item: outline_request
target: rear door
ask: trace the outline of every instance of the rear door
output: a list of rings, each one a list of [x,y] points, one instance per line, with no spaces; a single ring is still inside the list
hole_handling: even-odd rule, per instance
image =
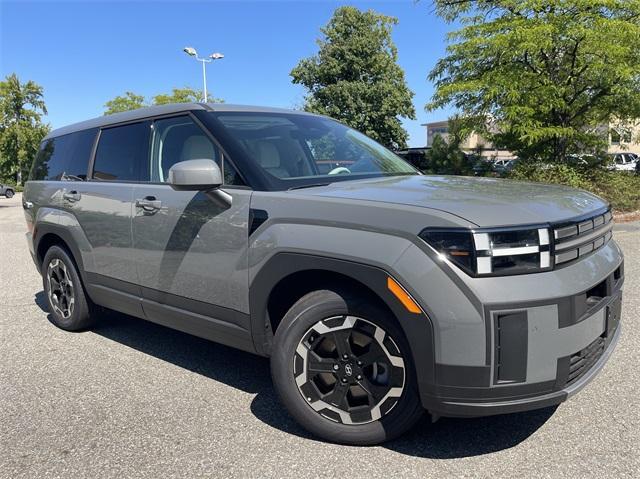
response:
[[[142,314],[138,299],[140,292],[136,268],[133,258],[131,226],[133,206],[132,202],[135,185],[140,178],[147,163],[150,129],[150,122],[144,121],[106,128],[100,130],[91,170],[87,181],[78,181],[66,184],[62,196],[63,207],[75,214],[86,241],[85,248],[90,249],[92,261],[84,265],[92,294],[99,295],[103,302],[117,301],[119,310],[138,316]]]
[[[147,182],[142,182],[135,187],[134,198],[133,225],[134,260],[139,272],[146,315],[160,323],[172,307],[183,312],[190,312],[218,323],[229,323],[225,329],[248,329],[248,293],[247,254],[250,190],[242,185],[242,181],[217,144],[189,114],[156,120],[152,127],[151,151]],[[212,201],[206,193],[189,191],[174,191],[167,182],[169,170],[174,163],[193,159],[210,159],[216,161],[223,171],[225,182],[223,189],[232,196],[232,204],[227,208]],[[171,320],[184,322],[169,325],[227,343],[224,337],[215,337],[188,328],[189,317],[176,318],[174,313]]]

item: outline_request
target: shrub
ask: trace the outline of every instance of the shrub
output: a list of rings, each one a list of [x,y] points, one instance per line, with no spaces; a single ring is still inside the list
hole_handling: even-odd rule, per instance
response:
[[[623,212],[640,210],[640,176],[624,172],[607,170],[600,168],[590,168],[558,163],[522,162],[507,175],[513,179],[565,185],[586,190],[600,196],[611,203],[614,210]]]

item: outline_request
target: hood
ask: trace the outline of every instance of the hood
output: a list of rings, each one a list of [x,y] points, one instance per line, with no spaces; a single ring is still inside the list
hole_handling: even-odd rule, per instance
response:
[[[415,176],[391,177],[349,181],[341,181],[325,186],[298,190],[294,193],[314,196],[375,201],[423,207],[449,212],[481,227],[491,227],[521,224],[532,224],[562,221],[585,215],[608,206],[606,202],[597,196],[585,191],[563,186],[490,178],[417,175]]]

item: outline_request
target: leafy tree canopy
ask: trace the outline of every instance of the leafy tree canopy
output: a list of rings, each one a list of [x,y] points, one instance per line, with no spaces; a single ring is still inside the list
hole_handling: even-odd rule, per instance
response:
[[[173,103],[185,103],[198,102],[202,101],[203,95],[201,90],[198,90],[188,87],[182,88],[173,88],[171,93],[155,95],[148,103],[143,96],[127,90],[124,95],[117,96],[113,99],[105,103],[105,115],[141,108],[150,105],[161,105]],[[208,102],[223,102],[223,100],[215,98],[208,94]]]
[[[501,145],[525,157],[543,157],[549,159],[562,159],[569,153],[602,147],[605,140],[602,127],[613,121],[627,121],[640,116],[640,0],[433,0],[437,11],[446,21],[457,21],[463,26],[451,34],[446,56],[437,63],[428,78],[436,83],[436,91],[427,109],[432,110],[453,104],[462,114],[484,119],[475,126]],[[486,132],[487,123],[498,127],[492,132]]]
[[[145,106],[145,101],[144,96],[136,94],[128,90],[124,95],[120,95],[108,101],[104,105],[106,109],[104,113],[106,115],[127,111],[134,110]]]
[[[21,179],[27,176],[31,163],[37,152],[42,138],[49,132],[49,126],[42,123],[42,118],[47,112],[43,96],[43,88],[33,81],[21,82],[15,73],[6,77],[4,81],[0,81],[0,177]]]
[[[413,92],[407,87],[403,71],[397,63],[397,50],[391,38],[391,31],[397,20],[370,10],[365,12],[353,7],[339,7],[334,13],[328,24],[320,30],[324,37],[318,40],[319,52],[314,56],[301,60],[291,72],[293,83],[303,85],[308,91],[305,101],[305,110],[333,117],[370,136],[388,147],[399,148],[406,146],[407,134],[401,124],[400,118],[415,118],[415,111],[412,102]]]
[[[187,87],[183,88],[173,88],[171,94],[161,94],[153,97],[153,104],[158,105],[173,103],[179,103],[202,102],[203,94],[201,90],[197,90]],[[214,98],[210,95],[208,95],[207,102],[223,102],[223,100]]]

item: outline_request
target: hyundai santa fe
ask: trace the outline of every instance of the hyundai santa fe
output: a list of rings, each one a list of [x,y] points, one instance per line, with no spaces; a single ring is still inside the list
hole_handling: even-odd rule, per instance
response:
[[[620,337],[621,294],[624,278],[623,255],[612,237],[613,222],[609,204],[591,193],[564,187],[486,178],[426,176],[366,136],[331,119],[298,111],[216,104],[184,104],[152,107],[90,120],[53,131],[42,142],[23,194],[29,248],[42,279],[53,323],[66,330],[88,329],[101,306],[270,358],[272,380],[283,405],[302,426],[326,440],[350,444],[376,444],[398,436],[411,427],[426,410],[435,418],[442,416],[468,417],[509,413],[556,405],[579,391],[602,369]]]

